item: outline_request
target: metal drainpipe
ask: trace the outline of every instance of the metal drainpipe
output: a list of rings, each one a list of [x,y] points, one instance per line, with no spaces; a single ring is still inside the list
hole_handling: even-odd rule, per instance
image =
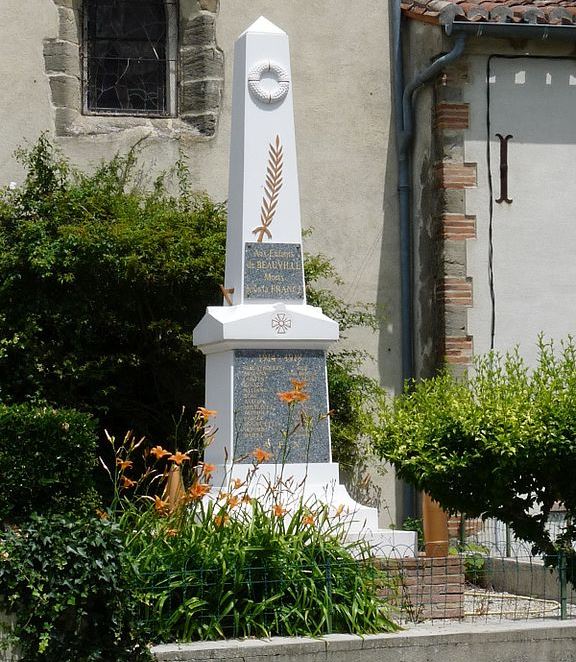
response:
[[[451,50],[436,60],[428,67],[420,73],[404,88],[403,79],[403,58],[402,54],[400,4],[399,0],[393,3],[392,21],[394,32],[394,73],[396,129],[398,156],[398,179],[400,226],[401,289],[402,355],[402,376],[404,382],[415,377],[413,346],[414,333],[413,326],[413,292],[411,198],[412,187],[410,165],[410,152],[414,133],[413,116],[413,101],[415,93],[420,87],[431,80],[449,64],[462,56],[466,41],[466,35],[459,33]]]
[[[414,132],[413,125],[413,99],[417,89],[433,78],[448,64],[459,58],[463,53],[466,39],[466,35],[459,35],[451,51],[438,59],[418,75],[404,88],[402,40],[401,35],[401,15],[400,0],[392,0],[391,20],[393,36],[394,97],[395,101],[396,134],[398,155],[398,181],[400,224],[401,307],[402,378],[404,383],[415,377],[414,358],[412,245],[411,198],[412,187],[410,161],[410,151]],[[403,484],[403,513],[405,517],[417,515],[416,492],[412,486]]]

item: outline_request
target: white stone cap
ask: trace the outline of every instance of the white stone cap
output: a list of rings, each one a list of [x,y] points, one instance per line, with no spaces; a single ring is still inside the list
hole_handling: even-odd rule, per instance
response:
[[[286,33],[281,29],[263,16],[260,16],[257,20],[246,29],[239,37],[241,37],[249,33],[270,34],[278,34],[285,35]]]
[[[339,338],[339,324],[322,313],[320,308],[306,305],[277,303],[273,304],[208,307],[206,314],[194,330],[193,341],[205,353],[244,348],[270,349],[287,347],[297,349],[325,349]]]

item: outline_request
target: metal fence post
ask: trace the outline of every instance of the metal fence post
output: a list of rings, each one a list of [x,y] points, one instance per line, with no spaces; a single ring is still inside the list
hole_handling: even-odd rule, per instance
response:
[[[560,593],[560,614],[561,620],[566,620],[567,616],[567,579],[566,556],[564,550],[559,550],[559,571]]]
[[[329,607],[327,611],[327,634],[332,634],[332,586],[331,569],[330,558],[328,558],[326,562],[326,588],[329,600]]]
[[[511,535],[510,528],[509,524],[506,523],[505,528],[505,543],[506,547],[505,554],[506,552],[506,557],[510,557],[512,556],[511,547]]]

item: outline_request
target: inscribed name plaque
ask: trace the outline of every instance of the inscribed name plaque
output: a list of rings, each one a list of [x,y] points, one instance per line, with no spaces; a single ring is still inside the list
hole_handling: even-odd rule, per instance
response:
[[[328,405],[325,360],[325,352],[321,350],[235,350],[234,355],[234,394],[235,460],[248,456],[259,446],[272,454],[270,462],[280,464],[287,463],[330,462],[329,426],[327,417]],[[304,380],[306,384],[303,389],[310,396],[307,401],[293,405],[291,412],[288,405],[279,400],[277,393],[293,390],[291,379]],[[300,425],[285,444],[285,433],[289,425],[291,430],[300,420],[301,409],[312,418],[311,429],[305,429]]]
[[[254,299],[304,301],[304,286],[301,244],[247,242],[245,246],[244,281],[244,296],[247,300]]]

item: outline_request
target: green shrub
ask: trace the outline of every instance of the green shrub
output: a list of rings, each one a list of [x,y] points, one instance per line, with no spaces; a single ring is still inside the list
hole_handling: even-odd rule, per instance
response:
[[[516,351],[502,356],[492,353],[478,359],[473,373],[465,380],[458,380],[447,372],[415,384],[401,396],[383,407],[379,428],[375,432],[376,446],[381,455],[395,466],[399,477],[427,492],[448,511],[465,513],[471,517],[494,517],[508,524],[519,539],[532,543],[534,552],[544,554],[550,564],[556,563],[560,550],[574,557],[573,543],[576,539],[576,432],[576,346],[570,337],[558,347],[540,338],[538,365],[531,371]],[[556,501],[562,503],[567,511],[566,525],[557,537],[554,528],[548,526],[548,517]]]
[[[16,614],[11,639],[25,662],[34,662],[59,660],[63,662],[129,661],[149,658],[147,650],[135,637],[131,596],[126,583],[123,562],[123,538],[116,524],[100,519],[72,519],[62,515],[34,516],[20,528],[12,528],[0,534],[0,609]]]
[[[29,172],[23,187],[0,192],[0,397],[4,402],[45,401],[56,407],[70,407],[97,415],[103,428],[127,430],[136,427],[140,433],[164,438],[173,429],[172,416],[185,404],[203,402],[203,356],[192,346],[192,330],[204,314],[206,306],[217,302],[224,264],[225,220],[223,209],[203,196],[190,193],[184,168],[178,169],[179,194],[171,195],[161,179],[148,191],[143,189],[142,174],[137,170],[135,149],[104,164],[93,175],[74,171],[56,152],[44,136],[31,150],[20,154]]]
[[[44,513],[80,509],[93,503],[94,470],[96,463],[96,446],[95,421],[88,415],[72,410],[55,410],[49,407],[39,407],[24,404],[20,405],[0,405],[0,472],[2,476],[2,488],[0,492],[0,522],[15,522],[23,520],[33,512]]]
[[[194,462],[195,452],[171,454],[158,446],[144,454],[148,469],[136,483],[130,479],[135,462],[134,451],[141,447],[128,435],[122,444],[115,445],[115,470],[109,472],[116,485],[116,499],[109,513],[122,527],[135,598],[139,605],[143,629],[152,642],[204,640],[227,637],[317,635],[329,632],[370,633],[395,629],[385,602],[378,593],[388,583],[385,575],[375,567],[367,543],[346,541],[351,515],[342,507],[329,507],[313,500],[304,501],[293,479],[280,470],[276,480],[260,478],[261,462],[270,458],[268,452],[254,448],[252,467],[243,479],[231,477],[230,482],[211,492],[210,477],[213,466]],[[292,420],[301,421],[306,412],[294,403],[288,405]],[[182,468],[188,463],[188,488],[181,480]],[[200,412],[195,420],[202,425],[208,419]],[[288,423],[286,439],[296,430]],[[155,489],[148,497],[146,485]],[[307,395],[298,389],[299,398]]]

